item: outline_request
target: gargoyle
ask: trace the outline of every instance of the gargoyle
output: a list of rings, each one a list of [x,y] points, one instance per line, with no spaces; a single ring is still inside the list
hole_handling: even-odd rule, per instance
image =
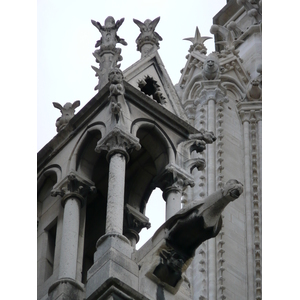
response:
[[[211,53],[211,54],[208,55],[204,63],[203,68],[202,74],[204,79],[209,80],[213,80],[218,79],[219,75],[219,60],[217,56]]]
[[[187,204],[173,216],[164,223],[156,232],[152,238],[152,242],[164,230],[165,246],[159,249],[160,263],[153,268],[153,274],[159,281],[163,282],[176,289],[177,284],[182,280],[183,273],[187,268],[195,254],[195,250],[205,241],[216,236],[220,232],[222,225],[222,219],[221,214],[225,207],[231,202],[237,199],[243,191],[243,186],[239,181],[232,179],[227,182],[223,188],[211,194],[204,201],[194,201]]]
[[[57,133],[58,132],[64,128],[73,117],[75,112],[75,108],[79,106],[80,106],[80,101],[78,100],[73,103],[68,102],[63,106],[60,104],[56,102],[53,102],[53,106],[61,111],[62,114],[63,115],[56,120]]]

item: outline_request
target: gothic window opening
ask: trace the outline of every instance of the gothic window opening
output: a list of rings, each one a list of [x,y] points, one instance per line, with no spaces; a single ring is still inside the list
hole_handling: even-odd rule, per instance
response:
[[[47,235],[47,250],[46,254],[45,273],[45,282],[53,273],[54,268],[55,250],[56,245],[57,225],[57,220],[55,220],[51,225],[50,224],[46,230],[45,228],[45,231]]]
[[[150,239],[158,228],[165,222],[166,208],[165,202],[162,197],[162,193],[161,189],[157,188],[151,194],[146,207],[145,215],[149,218],[149,222],[151,223],[151,227],[149,229],[143,228],[141,232],[140,233],[140,239],[138,243],[136,248],[139,249]]]
[[[154,80],[154,78],[148,75],[143,79],[138,81],[138,85],[141,91],[147,95],[150,96],[152,96],[153,99],[160,104],[165,104],[166,102],[165,98],[162,94],[160,90],[160,86],[158,85],[156,80]]]

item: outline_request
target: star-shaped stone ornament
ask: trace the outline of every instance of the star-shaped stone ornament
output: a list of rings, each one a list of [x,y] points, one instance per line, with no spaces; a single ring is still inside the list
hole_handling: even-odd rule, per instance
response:
[[[197,50],[199,49],[194,49],[198,46],[201,46],[201,49],[206,49],[205,45],[204,47],[204,43],[207,39],[211,39],[211,37],[202,36],[204,37],[202,37],[198,28],[199,27],[196,27],[195,34],[196,35],[192,38],[186,38],[183,40],[187,40],[193,43],[193,45],[191,46],[193,49],[190,50]]]

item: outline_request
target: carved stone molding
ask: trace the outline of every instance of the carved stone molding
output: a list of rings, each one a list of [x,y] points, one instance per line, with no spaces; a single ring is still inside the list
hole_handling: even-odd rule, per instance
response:
[[[138,150],[142,147],[139,143],[139,139],[132,135],[124,131],[118,127],[116,127],[104,137],[100,140],[98,142],[96,146],[95,151],[99,153],[103,151],[107,151],[108,152],[107,157],[108,161],[110,157],[116,153],[120,153],[124,155],[128,163],[130,157],[129,156],[128,152],[132,151],[133,149]]]
[[[262,102],[260,101],[253,101],[251,102],[240,102],[237,104],[237,108],[240,116],[243,124],[245,121],[250,122],[251,119],[254,119],[256,123],[257,122],[262,121]]]

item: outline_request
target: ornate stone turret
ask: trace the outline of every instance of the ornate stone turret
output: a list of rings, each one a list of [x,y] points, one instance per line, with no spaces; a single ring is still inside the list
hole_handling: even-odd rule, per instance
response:
[[[99,84],[94,88],[100,90],[108,81],[108,76],[109,70],[115,68],[115,67],[119,68],[120,64],[116,65],[118,61],[122,61],[121,48],[116,48],[116,44],[119,43],[123,45],[127,45],[126,41],[117,35],[117,31],[124,21],[124,17],[116,22],[113,17],[110,16],[105,19],[105,25],[103,26],[98,22],[91,20],[92,24],[98,29],[101,34],[101,38],[96,42],[95,46],[96,48],[100,46],[100,49],[96,50],[93,54],[96,59],[96,62],[100,64],[100,69],[93,66],[92,67],[96,73],[96,75],[99,79]]]
[[[158,17],[152,21],[148,19],[144,21],[144,23],[138,20],[134,19],[133,20],[135,24],[139,27],[141,32],[137,39],[136,40],[137,46],[137,50],[141,52],[142,56],[142,58],[148,56],[159,49],[159,41],[162,41],[162,37],[156,32],[154,31],[160,19],[160,17]]]

